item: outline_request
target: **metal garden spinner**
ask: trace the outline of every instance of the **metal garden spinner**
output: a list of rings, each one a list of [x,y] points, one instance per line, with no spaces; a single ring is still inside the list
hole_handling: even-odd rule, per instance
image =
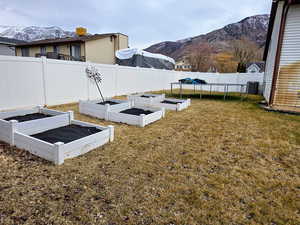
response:
[[[99,84],[101,84],[103,79],[101,74],[99,73],[98,69],[94,66],[88,66],[86,69],[86,73],[88,78],[94,81],[100,94],[101,98],[103,102],[105,101],[101,91],[100,88]]]

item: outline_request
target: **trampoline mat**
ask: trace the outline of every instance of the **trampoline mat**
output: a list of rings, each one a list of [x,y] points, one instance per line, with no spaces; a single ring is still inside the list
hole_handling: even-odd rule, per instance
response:
[[[173,101],[165,100],[160,103],[169,104],[176,104],[181,103],[183,102],[179,102]]]
[[[129,108],[131,109],[127,109],[120,112],[121,113],[136,115],[138,115],[138,116],[142,114],[148,115],[149,114],[153,113],[153,112],[149,110],[145,110],[137,108]]]
[[[18,116],[6,118],[4,120],[8,121],[13,120],[17,120],[18,122],[22,122],[34,120],[45,118],[52,117],[52,115],[48,115],[40,113],[32,113],[34,114],[29,114]]]
[[[158,97],[154,95],[142,95],[140,97],[147,98],[154,97]]]
[[[97,103],[97,104],[101,105],[110,104],[108,105],[112,105],[121,104],[118,102],[108,101],[104,101],[104,102]]]
[[[68,143],[79,139],[96,133],[101,132],[101,130],[94,127],[86,127],[72,124],[67,126],[57,128],[40,133],[30,136],[36,138],[43,141],[54,144],[54,143],[59,142]]]

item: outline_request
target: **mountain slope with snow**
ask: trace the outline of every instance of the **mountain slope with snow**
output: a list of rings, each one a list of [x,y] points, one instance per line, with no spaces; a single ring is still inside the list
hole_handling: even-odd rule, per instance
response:
[[[145,50],[153,53],[157,53],[165,55],[173,58],[177,60],[187,54],[192,50],[195,49],[203,43],[209,43],[217,52],[221,52],[226,51],[230,49],[231,41],[240,39],[244,37],[251,41],[255,43],[260,47],[264,47],[266,40],[267,33],[269,20],[269,15],[257,15],[255,16],[248,17],[236,23],[229,24],[222,28],[209,33],[176,41],[167,41],[152,45]]]
[[[76,35],[75,32],[66,31],[64,30],[59,27],[54,26],[50,27],[46,27],[28,26],[29,27],[23,26],[6,26],[0,25],[0,36],[3,37],[12,38],[25,41],[33,41],[38,40],[55,38],[68,37],[72,37]]]

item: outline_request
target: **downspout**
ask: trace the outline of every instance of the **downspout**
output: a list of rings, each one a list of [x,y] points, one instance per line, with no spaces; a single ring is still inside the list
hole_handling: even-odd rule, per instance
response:
[[[288,13],[290,6],[293,2],[293,0],[289,0],[285,2],[285,4],[284,8],[281,22],[280,27],[278,42],[276,55],[275,62],[275,66],[273,76],[271,91],[269,102],[269,105],[273,105],[274,101],[275,94],[277,82],[279,71],[279,66],[281,55],[282,46],[283,42],[284,33],[286,25],[286,21]]]

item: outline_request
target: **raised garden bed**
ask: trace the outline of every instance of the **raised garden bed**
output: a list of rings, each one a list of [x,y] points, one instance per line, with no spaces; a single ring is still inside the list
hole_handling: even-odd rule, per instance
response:
[[[129,101],[133,102],[136,105],[150,105],[151,103],[163,101],[165,98],[165,94],[136,94],[134,95],[130,95],[127,97]]]
[[[63,163],[65,159],[73,158],[84,154],[113,140],[114,138],[114,127],[112,126],[104,127],[92,124],[74,120],[71,117],[71,120],[65,120],[62,125],[53,127],[52,123],[38,132],[29,130],[20,132],[18,131],[14,133],[14,142],[17,147],[28,151],[33,154],[59,165]]]
[[[108,119],[109,121],[125,123],[130,125],[134,125],[142,127],[159,120],[165,116],[165,110],[164,108],[142,107],[138,107],[134,106],[123,110],[115,111],[109,111],[108,114]]]
[[[31,135],[32,137],[54,144],[58,142],[69,143],[76,140],[96,133],[101,132],[101,130],[96,128],[97,127],[86,127],[74,124],[73,124],[57,128],[33,135]]]
[[[99,100],[89,101],[79,101],[79,112],[82,114],[88,115],[94,117],[108,120],[108,112],[113,110],[114,111],[120,111],[125,109],[130,108],[131,104],[129,101],[119,100],[113,99],[109,99],[104,102],[104,103]]]
[[[159,108],[155,108],[135,107],[133,102],[128,101],[116,100],[110,100],[108,101],[118,102],[118,104],[108,104],[102,105],[98,103],[101,101],[79,101],[79,112],[83,114],[91,116],[97,118],[104,119],[109,121],[125,123],[131,125],[135,125],[143,127],[164,117],[165,112],[164,109]]]
[[[139,108],[131,108],[124,110],[119,113],[123,113],[132,115],[136,115],[138,116],[142,114],[148,115],[152,113],[153,113],[153,111],[141,109]]]
[[[151,103],[150,106],[159,107],[166,108],[164,109],[170,110],[181,111],[187,108],[191,105],[191,100],[189,99],[185,100],[175,99],[167,98],[162,101],[156,102]]]
[[[53,115],[49,115],[42,113],[30,113],[30,114],[15,116],[14,116],[7,118],[3,119],[7,121],[15,120],[19,122],[24,122],[33,120],[42,119],[50,117],[54,116]]]
[[[72,116],[72,112],[61,112],[40,107],[36,107],[31,109],[10,111],[6,112],[0,112],[0,140],[5,142],[11,145],[14,145],[14,132],[38,132],[42,130],[46,127],[53,126],[53,127],[58,126],[65,123],[66,119],[68,122]]]

